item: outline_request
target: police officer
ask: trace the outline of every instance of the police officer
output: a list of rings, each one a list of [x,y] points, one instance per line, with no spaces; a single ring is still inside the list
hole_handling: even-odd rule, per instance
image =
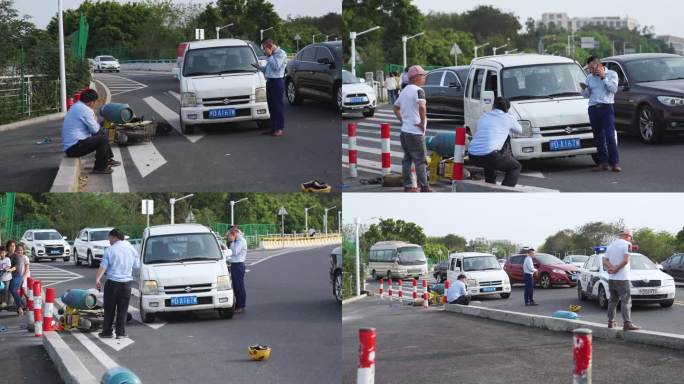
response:
[[[525,306],[534,306],[539,305],[533,300],[534,284],[534,278],[537,273],[537,269],[535,268],[533,259],[536,253],[535,248],[529,248],[525,250],[527,255],[523,264],[524,279],[525,289],[524,294]]]
[[[96,278],[96,286],[97,290],[102,290],[101,278],[106,274],[107,278],[104,288],[104,317],[103,330],[98,334],[102,338],[113,338],[112,327],[116,313],[116,339],[127,337],[125,328],[131,292],[131,285],[133,268],[140,268],[140,257],[138,251],[128,242],[124,240],[125,236],[121,230],[115,228],[110,231],[108,235],[111,246],[105,250]]]
[[[233,287],[235,294],[235,298],[236,304],[235,313],[243,313],[246,305],[246,293],[244,284],[245,268],[245,262],[247,250],[247,243],[241,232],[237,227],[233,227],[226,235],[228,239],[231,243],[230,248],[232,252],[231,267],[230,265]]]
[[[287,61],[287,54],[283,49],[276,45],[275,41],[271,39],[264,39],[261,43],[262,50],[268,56],[266,65],[262,67],[255,63],[254,66],[263,72],[267,81],[266,85],[267,99],[270,115],[270,125],[271,131],[263,134],[269,134],[273,136],[282,136],[284,128],[284,104],[283,100],[284,92],[284,78]]]

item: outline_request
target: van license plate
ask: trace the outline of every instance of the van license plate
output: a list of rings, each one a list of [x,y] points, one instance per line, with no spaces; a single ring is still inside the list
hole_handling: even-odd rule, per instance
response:
[[[197,297],[195,296],[185,296],[181,297],[172,297],[170,302],[172,307],[173,306],[197,305]]]
[[[656,289],[639,289],[639,294],[642,295],[655,295],[656,293]]]
[[[580,142],[580,138],[574,138],[570,139],[550,140],[550,151],[560,151],[577,149],[581,148]]]
[[[231,108],[226,108],[222,109],[218,109],[210,110],[208,114],[209,119],[210,118],[230,118],[235,117],[236,113],[235,109]]]
[[[496,287],[484,287],[486,288],[482,288],[482,292],[492,292],[496,291]]]

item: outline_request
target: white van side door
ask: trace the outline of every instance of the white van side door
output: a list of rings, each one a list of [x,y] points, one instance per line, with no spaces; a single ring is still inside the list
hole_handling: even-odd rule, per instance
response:
[[[474,67],[470,72],[464,96],[465,126],[470,128],[471,135],[475,132],[477,127],[477,123],[482,113],[483,107],[481,98],[484,87],[484,82],[487,69],[483,67]]]

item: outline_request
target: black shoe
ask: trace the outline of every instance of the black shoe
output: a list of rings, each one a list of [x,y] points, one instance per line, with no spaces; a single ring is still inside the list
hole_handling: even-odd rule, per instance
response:
[[[93,169],[92,173],[95,174],[111,174],[113,171],[111,167],[107,167],[103,169]]]
[[[116,339],[121,339],[129,337],[125,334],[117,334],[116,337]]]
[[[538,306],[539,304],[535,302],[531,302],[527,305],[532,306]]]
[[[104,338],[110,339],[114,337],[112,333],[108,333],[100,332],[99,334],[98,332],[98,337],[105,339]]]
[[[108,166],[111,167],[120,166],[122,163],[113,159],[110,159],[108,162]]]

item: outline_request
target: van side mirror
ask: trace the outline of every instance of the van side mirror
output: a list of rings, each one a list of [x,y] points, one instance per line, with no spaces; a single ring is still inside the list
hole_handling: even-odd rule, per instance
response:
[[[459,267],[455,267],[454,270],[454,272],[461,272],[461,268]]]

